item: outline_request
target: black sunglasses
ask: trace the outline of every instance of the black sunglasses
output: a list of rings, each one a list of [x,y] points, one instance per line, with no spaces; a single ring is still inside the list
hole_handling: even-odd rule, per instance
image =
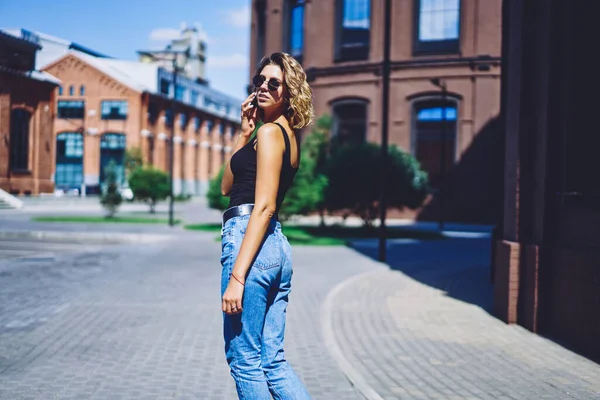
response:
[[[280,87],[281,83],[281,82],[274,78],[270,78],[267,83],[268,89],[271,91],[275,91]],[[262,75],[255,75],[253,78],[253,83],[256,88],[258,88],[262,86],[266,79],[266,77]]]

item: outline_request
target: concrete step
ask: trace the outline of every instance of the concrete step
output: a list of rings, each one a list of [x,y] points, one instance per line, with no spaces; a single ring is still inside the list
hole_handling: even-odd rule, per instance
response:
[[[0,209],[19,209],[23,207],[23,202],[14,196],[1,189],[0,190]]]

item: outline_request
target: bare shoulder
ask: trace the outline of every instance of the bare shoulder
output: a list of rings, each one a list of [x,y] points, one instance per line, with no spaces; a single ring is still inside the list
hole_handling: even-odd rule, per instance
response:
[[[273,123],[266,123],[259,128],[256,135],[258,142],[264,145],[275,146],[282,146],[284,145],[281,133],[279,126]]]

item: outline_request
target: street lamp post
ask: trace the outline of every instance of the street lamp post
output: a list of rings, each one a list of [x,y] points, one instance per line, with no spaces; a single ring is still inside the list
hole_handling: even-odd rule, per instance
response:
[[[447,118],[447,90],[446,83],[438,78],[434,78],[430,82],[442,90],[442,110],[441,133],[440,167],[439,168],[439,203],[440,207],[439,214],[438,227],[439,231],[444,231],[444,221],[445,217],[444,213],[445,209],[444,205],[445,195],[444,191],[445,185],[445,173],[446,151]]]
[[[174,150],[175,142],[174,144],[176,121],[176,106],[177,74],[184,69],[187,56],[187,52],[182,53],[174,53],[172,65],[173,71],[173,95],[171,103],[171,132],[169,154],[169,165],[170,187],[169,212],[169,226],[174,226]]]
[[[382,66],[382,130],[381,153],[382,160],[381,165],[380,179],[381,179],[379,208],[380,206],[380,227],[378,259],[382,262],[386,262],[387,248],[386,216],[387,206],[387,189],[388,181],[387,177],[388,165],[388,138],[389,104],[389,92],[391,64],[390,56],[391,48],[391,0],[385,0],[384,43],[384,56]]]

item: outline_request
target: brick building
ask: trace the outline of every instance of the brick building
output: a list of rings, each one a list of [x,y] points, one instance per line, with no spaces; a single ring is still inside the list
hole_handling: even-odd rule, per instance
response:
[[[600,362],[600,210],[600,183],[593,162],[600,147],[597,122],[597,102],[592,97],[600,88],[600,81],[594,78],[596,66],[588,62],[586,52],[578,49],[594,48],[596,40],[593,31],[596,18],[591,5],[564,0],[534,0],[528,1],[504,0],[502,122],[505,139],[504,192],[504,217],[499,230],[501,236],[497,242],[494,268],[495,292],[495,313],[508,323],[517,323],[551,338]]]
[[[494,166],[500,165],[499,138],[496,119],[500,108],[501,0],[393,0],[392,5],[392,32],[389,131],[390,142],[414,154],[428,172],[434,188],[444,187],[446,217],[454,221],[495,222],[501,212],[501,169]],[[384,21],[384,0],[252,0],[251,67],[255,66],[262,56],[281,50],[289,52],[301,61],[308,74],[314,93],[316,117],[327,113],[334,117],[333,134],[351,140],[381,142],[381,64],[383,59]],[[417,218],[436,219],[440,211],[436,195],[417,214]],[[438,78],[447,85],[448,94],[445,102],[439,88],[432,84],[432,78]],[[440,174],[443,131],[445,136],[445,174]],[[444,108],[447,123],[441,122]]]
[[[90,194],[98,193],[104,178],[105,168],[111,160],[117,162],[120,178],[124,176],[125,149],[137,147],[142,151],[144,162],[169,172],[171,137],[174,144],[174,193],[198,195],[205,192],[210,178],[217,173],[231,147],[229,141],[239,126],[239,106],[241,102],[212,88],[202,79],[192,79],[184,73],[177,76],[177,87],[173,88],[173,73],[158,63],[116,60],[65,40],[39,33],[42,44],[47,51],[42,51],[47,62],[43,70],[59,78],[62,83],[56,90],[55,115],[50,172],[57,189],[70,190]],[[174,134],[172,128],[172,98],[176,97]]]
[[[36,71],[35,66],[36,55],[40,47],[36,36],[24,30],[18,38],[0,30],[0,189],[13,194],[29,195],[52,191],[51,160],[53,137],[53,122],[54,90],[60,82],[49,74]]]

